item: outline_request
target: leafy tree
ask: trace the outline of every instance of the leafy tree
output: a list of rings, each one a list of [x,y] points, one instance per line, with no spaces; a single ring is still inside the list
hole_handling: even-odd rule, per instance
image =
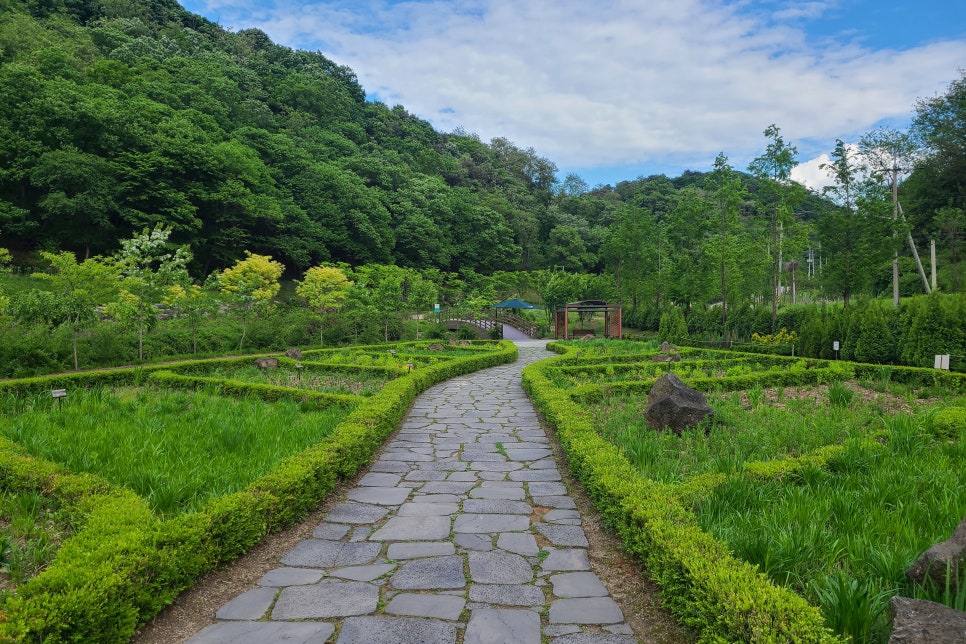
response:
[[[734,282],[735,265],[734,261],[736,246],[734,239],[737,235],[737,230],[739,211],[747,191],[724,154],[720,153],[716,158],[709,182],[713,190],[713,200],[718,211],[717,220],[717,229],[718,235],[715,243],[709,244],[708,251],[716,256],[719,273],[721,308],[721,333],[727,335],[727,320],[729,309],[729,295],[734,299],[734,288],[729,289],[729,284]]]
[[[937,210],[935,216],[935,226],[945,239],[948,245],[950,266],[950,283],[952,292],[959,292],[963,289],[962,250],[963,238],[966,231],[966,209],[947,206]]]
[[[296,293],[305,298],[318,315],[322,323],[320,327],[320,344],[322,344],[324,335],[324,323],[329,312],[339,308],[344,304],[348,296],[348,290],[353,284],[339,268],[327,266],[317,266],[309,269],[306,273],[303,281],[297,282]]]
[[[277,294],[280,288],[279,280],[285,268],[281,263],[272,260],[270,256],[264,256],[245,251],[246,258],[237,260],[234,265],[223,270],[218,276],[218,282],[221,292],[235,302],[242,321],[242,331],[238,348],[242,350],[249,321],[258,313],[270,307],[273,299]]]
[[[831,155],[832,162],[822,165],[834,182],[823,191],[837,203],[836,207],[828,210],[818,222],[818,231],[826,264],[823,268],[823,280],[830,289],[841,294],[847,307],[857,291],[868,285],[870,271],[881,249],[881,239],[876,239],[882,226],[880,215],[882,206],[881,195],[869,180],[865,167],[856,151],[839,139]]]
[[[412,273],[408,286],[407,303],[408,307],[416,316],[416,333],[419,338],[419,324],[423,313],[428,310],[438,299],[438,289],[436,285],[433,281],[424,278],[418,274]]]
[[[677,203],[667,218],[667,231],[669,250],[667,254],[669,268],[665,271],[668,287],[668,295],[673,301],[683,305],[685,316],[689,315],[693,304],[704,301],[712,291],[711,282],[715,267],[708,263],[704,248],[714,229],[713,204],[707,199],[702,191],[694,187],[686,187],[679,192]]]
[[[117,267],[99,257],[89,258],[79,263],[73,253],[65,251],[56,254],[43,250],[40,255],[51,264],[51,273],[38,273],[38,277],[48,280],[66,316],[66,323],[71,329],[74,368],[79,369],[78,348],[78,334],[83,327],[97,320],[96,307],[107,303],[115,295],[118,272]]]
[[[554,316],[557,308],[577,299],[581,294],[582,286],[580,275],[561,271],[542,270],[534,273],[532,282],[534,289],[543,302],[548,327],[554,323]]]
[[[213,293],[214,280],[210,280],[205,285],[191,284],[173,284],[167,287],[162,300],[164,304],[177,310],[178,315],[183,316],[187,322],[191,333],[192,353],[197,353],[197,338],[199,329],[204,320],[215,314],[219,304]]]
[[[945,94],[918,101],[915,106],[915,115],[912,125],[912,131],[925,149],[925,155],[918,161],[916,173],[925,172],[930,185],[924,205],[927,211],[932,212],[944,206],[966,208],[966,69],[960,69],[961,76],[950,84]]]
[[[186,245],[171,249],[168,241],[172,230],[158,225],[152,230],[146,230],[132,238],[121,242],[121,248],[113,257],[123,279],[119,299],[108,307],[107,312],[121,321],[130,323],[138,333],[138,359],[143,360],[143,340],[145,330],[156,322],[157,314],[154,305],[162,301],[166,287],[178,284],[183,285],[190,281],[186,266],[192,257]]]
[[[903,179],[911,172],[919,154],[919,147],[910,135],[888,128],[878,128],[864,135],[859,144],[863,155],[868,160],[872,176],[886,183],[891,193],[892,203],[893,239],[897,239],[901,229],[906,229],[905,220],[899,200],[899,186]],[[893,306],[898,307],[900,294],[898,244],[894,243],[892,268],[893,286]],[[903,230],[908,239],[910,248],[916,263],[926,294],[930,289],[910,230]]]
[[[771,288],[772,332],[776,323],[779,292],[779,274],[782,269],[782,241],[780,237],[780,228],[790,223],[792,210],[788,198],[789,192],[786,188],[792,170],[798,163],[795,159],[798,150],[795,146],[786,144],[777,126],[773,124],[764,130],[764,135],[771,140],[763,154],[753,160],[749,166],[749,170],[762,180],[759,193],[761,207],[770,211],[770,236],[769,253],[771,257]]]

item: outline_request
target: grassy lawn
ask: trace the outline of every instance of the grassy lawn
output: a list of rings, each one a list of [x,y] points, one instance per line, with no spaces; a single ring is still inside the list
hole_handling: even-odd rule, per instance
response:
[[[96,388],[74,390],[62,405],[53,402],[48,394],[18,399],[10,395],[0,400],[0,434],[23,447],[32,455],[65,465],[71,471],[96,473],[143,496],[159,514],[171,515],[200,508],[209,499],[240,490],[285,458],[323,439],[349,412],[341,406],[309,411],[296,402],[284,401],[269,403],[250,398],[236,399],[218,396],[212,388],[189,392],[136,388],[114,390]]]

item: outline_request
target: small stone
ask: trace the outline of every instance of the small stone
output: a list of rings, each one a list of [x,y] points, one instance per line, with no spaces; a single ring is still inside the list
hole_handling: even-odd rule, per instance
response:
[[[361,615],[373,612],[377,607],[379,595],[379,588],[372,584],[360,582],[336,582],[307,586],[298,586],[288,587],[283,590],[272,612],[272,619],[277,620],[317,619]]]
[[[375,505],[351,502],[346,502],[337,505],[332,509],[326,517],[327,521],[338,523],[359,524],[369,524],[374,523],[382,519],[389,511],[389,509]]]
[[[529,563],[520,555],[502,552],[470,552],[468,556],[469,561],[470,575],[474,583],[489,584],[521,584],[533,581],[533,571]]]
[[[362,503],[381,505],[398,505],[404,502],[412,491],[408,488],[396,487],[357,487],[350,490],[347,494],[347,498]]]
[[[532,506],[524,501],[480,499],[468,499],[463,502],[463,510],[465,513],[478,514],[512,514],[529,515],[532,511]]]
[[[307,539],[299,543],[288,553],[282,557],[281,562],[289,566],[304,567],[330,568],[340,566],[364,565],[372,562],[378,556],[382,546],[377,543],[345,543],[334,541]]]
[[[319,582],[325,573],[318,569],[294,568],[286,567],[284,568],[277,568],[268,572],[256,582],[258,586],[269,587],[276,587],[314,584]]]
[[[554,546],[565,546],[588,547],[588,542],[581,526],[574,526],[540,523],[535,526],[537,530],[549,540]]]
[[[368,487],[394,487],[400,482],[401,478],[398,474],[371,472],[360,478],[358,485]]]
[[[552,549],[541,565],[542,570],[547,571],[575,571],[590,570],[590,565],[586,550],[582,549],[561,549],[563,550]]]
[[[493,549],[492,538],[485,534],[458,534],[454,536],[454,542],[461,547],[468,550],[481,551],[489,551]]]
[[[418,617],[426,617],[453,620],[459,619],[466,602],[462,597],[447,595],[400,593],[394,597],[385,608],[385,613]]]
[[[547,481],[533,481],[528,484],[529,493],[533,496],[542,496],[565,495],[569,494],[563,483],[555,481],[551,482]]]
[[[475,609],[472,613],[464,635],[464,644],[492,644],[506,642],[540,642],[540,618],[537,613],[529,610],[513,609]]]
[[[449,535],[451,522],[448,516],[397,516],[389,519],[382,527],[368,538],[372,541],[388,540],[393,541],[423,540],[428,541],[443,539]]]
[[[470,588],[469,596],[471,601],[498,605],[521,606],[541,606],[545,601],[544,592],[534,585],[504,584],[485,585],[481,584],[472,584]]]
[[[243,621],[212,624],[188,639],[184,644],[264,644],[268,642],[284,642],[288,644],[315,644],[326,641],[336,631],[332,624],[315,622],[311,623],[297,622],[292,623]]]
[[[275,598],[278,589],[269,587],[264,587],[245,592],[221,607],[216,614],[216,619],[229,620],[257,620],[263,617]]]
[[[373,581],[392,571],[396,566],[393,564],[374,564],[366,566],[357,566],[338,569],[331,571],[331,576],[358,581]]]
[[[584,624],[610,624],[624,622],[624,616],[615,601],[609,597],[593,597],[591,598],[567,599],[558,599],[551,603],[549,611],[549,623]]]
[[[456,642],[456,629],[454,625],[438,620],[393,617],[352,617],[345,620],[336,644],[452,644]]]
[[[489,533],[526,531],[530,525],[529,517],[516,515],[488,514],[464,514],[456,517],[453,528],[455,533]]]
[[[388,559],[399,560],[418,558],[443,556],[455,554],[455,547],[453,543],[447,542],[407,542],[405,543],[396,543],[390,544],[387,554]]]
[[[404,590],[421,590],[463,588],[466,584],[466,580],[463,570],[463,561],[462,557],[454,555],[414,560],[403,565],[391,578],[390,582],[393,588]]]
[[[520,555],[529,556],[534,556],[538,554],[539,550],[534,536],[529,533],[504,533],[499,535],[497,542],[497,548]]]
[[[553,593],[558,597],[564,598],[595,597],[608,596],[608,591],[593,572],[572,572],[552,575],[549,579],[553,587]]]
[[[324,522],[315,528],[313,532],[313,536],[319,539],[330,540],[341,540],[348,532],[350,526],[334,523]]]

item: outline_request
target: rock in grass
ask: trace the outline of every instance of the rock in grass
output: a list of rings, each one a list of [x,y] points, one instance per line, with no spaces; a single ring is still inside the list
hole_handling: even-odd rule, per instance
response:
[[[966,641],[966,613],[937,603],[896,596],[890,600],[890,612],[892,616],[893,631],[888,644],[959,644]]]
[[[713,415],[714,411],[707,403],[706,398],[703,394],[687,386],[672,372],[658,378],[652,386],[648,395],[645,414],[649,428],[657,430],[669,428],[678,434],[685,429],[693,429],[705,418]]]
[[[944,589],[947,584],[947,574],[952,592],[957,592],[960,581],[963,577],[963,572],[966,567],[966,518],[964,518],[952,534],[950,538],[929,548],[905,571],[906,576],[914,583],[920,585],[924,584],[927,579],[939,589]]]
[[[278,358],[272,357],[266,357],[262,358],[259,358],[254,361],[254,364],[258,367],[263,369],[270,368],[277,368],[279,363],[278,362]]]

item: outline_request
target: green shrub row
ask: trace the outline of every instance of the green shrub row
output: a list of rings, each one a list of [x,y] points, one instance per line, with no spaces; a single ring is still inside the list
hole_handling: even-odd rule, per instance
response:
[[[453,360],[419,370],[388,383],[378,394],[364,399],[324,441],[284,461],[244,490],[212,500],[204,510],[163,521],[152,514],[144,500],[97,477],[64,473],[59,466],[27,457],[16,449],[0,449],[3,483],[14,488],[38,489],[58,495],[76,506],[78,531],[62,545],[50,567],[23,585],[0,606],[0,642],[127,642],[139,624],[146,622],[205,572],[244,553],[272,531],[295,522],[324,498],[340,479],[354,474],[398,425],[415,396],[436,383],[476,370],[516,360],[517,348],[509,341],[473,356]]]
[[[756,386],[771,387],[802,386],[837,382],[854,378],[876,380],[887,377],[894,382],[921,387],[941,387],[949,391],[960,393],[966,392],[966,374],[925,368],[876,365],[838,361],[789,359],[785,365],[777,365],[771,370],[746,374],[718,377],[696,377],[683,379],[690,387],[704,392],[745,390]],[[595,402],[614,395],[646,395],[653,383],[653,379],[622,382],[580,385],[569,392],[578,402]],[[655,378],[661,375],[655,371]]]
[[[200,386],[213,386],[223,395],[237,397],[253,396],[265,401],[292,400],[299,402],[313,402],[323,406],[332,405],[350,407],[359,403],[364,397],[354,395],[326,393],[261,383],[254,383],[229,379],[210,377],[181,375],[168,371],[158,371],[150,374],[148,380],[165,388],[194,390]]]
[[[643,560],[653,578],[661,587],[665,604],[682,624],[699,632],[703,642],[840,642],[825,626],[819,610],[794,593],[776,586],[754,566],[734,558],[724,545],[700,529],[693,514],[683,507],[669,492],[668,486],[642,478],[616,447],[600,437],[585,411],[565,393],[554,387],[545,372],[556,361],[550,360],[527,366],[523,372],[524,385],[535,405],[555,428],[574,474],[584,485],[608,524],[621,538],[627,550]]]

